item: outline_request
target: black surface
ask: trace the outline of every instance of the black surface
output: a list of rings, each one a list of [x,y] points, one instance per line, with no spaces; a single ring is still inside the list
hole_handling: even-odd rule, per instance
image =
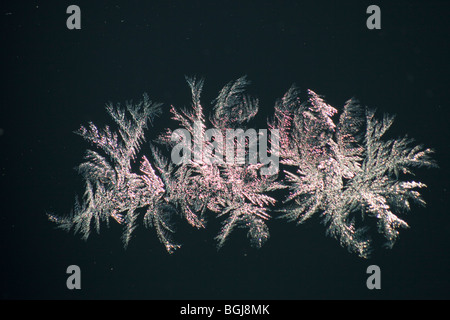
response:
[[[2,27],[2,99],[0,114],[0,179],[1,299],[446,299],[450,298],[449,201],[449,34],[449,1],[237,1],[233,2],[167,1],[4,1],[0,12]],[[103,104],[140,98],[145,91],[153,100],[165,102],[165,116],[156,125],[157,130],[165,126],[169,105],[188,106],[191,97],[183,76],[194,74],[206,77],[203,102],[210,102],[226,82],[245,74],[252,80],[251,92],[261,99],[261,119],[272,113],[273,103],[295,82],[302,90],[311,89],[324,96],[331,105],[340,108],[349,97],[356,97],[363,104],[398,116],[392,130],[393,136],[407,134],[435,150],[440,169],[417,171],[418,178],[429,186],[423,193],[428,204],[426,208],[415,206],[405,218],[412,228],[401,231],[400,239],[392,250],[377,248],[370,260],[363,260],[341,248],[336,240],[326,237],[324,228],[316,218],[301,226],[276,220],[269,222],[271,238],[261,250],[250,248],[244,232],[234,234],[224,248],[217,253],[213,237],[219,226],[218,221],[211,221],[207,232],[181,227],[176,237],[185,245],[173,255],[168,255],[158,241],[153,230],[138,228],[127,251],[122,248],[120,226],[103,227],[100,235],[94,235],[86,242],[55,228],[46,218],[45,212],[67,213],[73,205],[74,195],[82,193],[82,181],[73,169],[81,160],[88,144],[72,132],[90,120],[99,125],[108,121]],[[71,291],[66,288],[66,267],[72,264],[80,266],[82,273],[82,290]],[[381,266],[382,290],[366,289],[366,268],[372,264]],[[368,30],[366,9],[369,4],[379,4],[382,15],[382,30]],[[82,30],[68,30],[66,8],[72,4],[81,6]]]

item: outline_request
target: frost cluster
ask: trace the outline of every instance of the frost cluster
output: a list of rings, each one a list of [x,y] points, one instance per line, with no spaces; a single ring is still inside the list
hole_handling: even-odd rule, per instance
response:
[[[206,118],[200,99],[204,81],[196,78],[186,78],[192,94],[191,107],[185,111],[171,106],[172,118],[179,123],[180,129],[174,130],[168,128],[150,143],[151,154],[138,156],[149,126],[161,112],[161,104],[152,102],[146,94],[139,103],[128,102],[125,106],[107,104],[107,112],[115,122],[114,129],[108,126],[101,129],[92,123],[82,127],[76,132],[96,148],[86,152],[85,161],[77,167],[85,182],[85,192],[80,201],[77,197],[72,213],[66,216],[48,215],[49,219],[65,230],[73,230],[86,240],[93,229],[99,233],[101,222],[114,221],[123,225],[123,244],[127,246],[138,223],[155,230],[160,241],[170,253],[181,246],[174,239],[176,217],[180,217],[194,228],[205,228],[209,219],[220,218],[223,224],[216,237],[218,248],[222,247],[235,228],[245,228],[252,246],[261,247],[269,238],[268,220],[274,216],[302,223],[315,214],[320,215],[328,234],[337,239],[342,246],[364,258],[369,256],[371,248],[370,230],[367,221],[376,221],[377,229],[386,239],[386,246],[393,247],[401,228],[408,227],[407,223],[395,214],[410,210],[410,202],[426,204],[417,190],[426,186],[418,181],[404,181],[399,178],[412,176],[414,167],[436,167],[435,162],[430,158],[431,150],[415,144],[410,138],[384,139],[384,135],[393,122],[393,117],[388,115],[376,120],[373,110],[362,107],[354,100],[347,101],[340,113],[310,89],[304,102],[300,100],[300,91],[293,85],[275,105],[273,118],[267,123],[272,136],[263,135],[268,130],[260,130],[258,136],[266,139],[253,139],[249,134],[230,140],[226,132],[255,132],[247,128],[258,112],[259,101],[245,93],[249,83],[245,76],[226,84],[212,103],[211,114]],[[278,170],[278,158],[283,170],[267,175],[267,168],[276,163]],[[276,190],[284,190],[285,197],[280,199],[274,196]],[[140,161],[139,172],[133,172],[133,163]],[[174,156],[184,161],[172,161]],[[259,147],[258,155],[251,152]],[[228,148],[226,154],[223,147],[228,144]],[[199,134],[207,139],[198,139]],[[166,153],[171,150],[172,158]]]

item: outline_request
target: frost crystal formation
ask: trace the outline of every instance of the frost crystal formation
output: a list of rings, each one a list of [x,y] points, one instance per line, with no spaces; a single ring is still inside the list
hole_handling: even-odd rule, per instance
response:
[[[327,233],[339,240],[341,245],[363,257],[368,257],[371,247],[371,240],[368,234],[368,227],[362,223],[370,217],[376,218],[378,231],[386,238],[386,247],[392,247],[398,236],[400,227],[408,227],[407,223],[395,215],[395,211],[409,211],[411,200],[423,205],[424,201],[415,189],[425,187],[424,183],[399,180],[400,174],[412,174],[411,168],[423,166],[428,167],[437,166],[430,158],[432,151],[421,146],[412,146],[412,140],[407,138],[385,140],[381,139],[393,122],[393,117],[386,115],[380,120],[375,119],[373,110],[362,108],[353,100],[347,101],[336,124],[332,118],[338,111],[323,101],[315,92],[308,90],[309,100],[300,104],[297,88],[292,87],[276,105],[274,121],[270,125],[279,128],[281,133],[281,162],[289,167],[285,172],[285,180],[291,191],[285,202],[287,206],[283,209],[285,218],[302,223],[316,213],[320,214],[327,229]]]
[[[385,115],[378,121],[373,110],[361,107],[355,100],[348,100],[338,118],[338,111],[310,89],[306,101],[301,102],[299,90],[294,86],[275,104],[274,115],[267,126],[278,133],[277,140],[268,138],[272,145],[270,149],[264,143],[265,154],[278,157],[283,170],[273,175],[262,174],[267,162],[262,161],[261,154],[258,162],[250,161],[253,139],[233,139],[233,151],[244,150],[240,160],[231,153],[232,158],[222,161],[221,146],[229,129],[244,130],[257,114],[260,101],[246,94],[247,78],[242,77],[227,84],[212,103],[212,113],[206,118],[200,99],[204,83],[202,79],[186,78],[192,94],[191,109],[181,110],[172,106],[170,112],[181,128],[190,133],[189,141],[170,128],[150,142],[150,155],[138,157],[148,126],[161,112],[161,104],[150,101],[146,94],[138,104],[126,103],[126,107],[107,105],[107,112],[115,122],[116,130],[107,126],[101,130],[91,122],[87,127],[83,126],[76,132],[97,148],[86,152],[85,161],[77,168],[85,181],[85,193],[81,200],[76,199],[72,214],[62,217],[49,214],[49,219],[65,230],[73,230],[87,240],[92,228],[99,232],[101,222],[109,223],[110,219],[124,226],[122,239],[126,248],[139,221],[145,226],[155,230],[160,241],[170,253],[181,246],[174,240],[175,227],[173,222],[180,217],[194,228],[203,229],[211,217],[220,219],[222,226],[216,237],[218,248],[222,247],[235,228],[244,228],[252,245],[259,248],[269,239],[268,220],[275,216],[302,223],[315,214],[320,215],[328,234],[337,239],[342,246],[364,258],[369,256],[372,242],[369,221],[376,221],[376,230],[386,238],[386,247],[393,247],[401,228],[408,227],[407,223],[395,214],[410,210],[410,201],[426,204],[417,190],[426,186],[421,182],[400,180],[401,175],[411,176],[414,167],[435,167],[435,162],[430,158],[431,150],[415,145],[410,138],[382,139],[393,122],[393,117]],[[184,148],[179,156],[184,157],[184,161],[174,164],[164,151],[179,153],[176,147],[182,141]],[[194,141],[199,131],[203,135],[213,129],[214,135],[200,141]],[[286,193],[284,198],[276,199],[273,193],[277,190]],[[133,172],[135,162],[140,163],[138,172]]]

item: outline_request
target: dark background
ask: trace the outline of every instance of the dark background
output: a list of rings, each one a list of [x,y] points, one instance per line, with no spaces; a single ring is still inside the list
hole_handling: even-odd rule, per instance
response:
[[[208,1],[204,3],[197,1],[3,1],[0,13],[2,30],[2,99],[0,114],[0,282],[2,299],[425,299],[450,299],[449,202],[449,34],[449,1]],[[156,123],[155,132],[149,131],[150,136],[167,125],[169,105],[189,106],[191,96],[183,76],[195,74],[206,77],[203,100],[206,107],[224,84],[245,74],[253,81],[249,91],[259,97],[261,105],[260,120],[271,114],[274,102],[295,82],[302,90],[311,89],[324,96],[331,105],[340,108],[349,97],[356,97],[363,104],[398,116],[391,132],[394,136],[407,134],[435,150],[440,169],[417,170],[418,179],[429,186],[423,192],[427,208],[415,206],[405,218],[412,228],[401,231],[400,238],[391,251],[377,247],[371,259],[363,260],[341,248],[336,240],[325,236],[325,228],[316,217],[301,226],[275,219],[269,222],[271,238],[261,250],[250,248],[244,232],[236,232],[218,253],[213,238],[221,224],[212,218],[207,231],[197,231],[181,225],[176,237],[184,246],[174,254],[168,256],[152,229],[138,228],[127,250],[122,247],[120,225],[102,226],[101,235],[93,234],[87,242],[55,228],[46,218],[46,212],[65,214],[72,208],[75,194],[83,193],[82,180],[73,169],[81,161],[88,144],[72,132],[90,120],[99,125],[109,122],[104,107],[105,103],[137,99],[146,91],[153,100],[165,102],[165,115]],[[81,267],[82,290],[69,291],[66,287],[66,268],[72,263]],[[372,264],[380,265],[382,290],[366,289],[366,268]],[[366,9],[372,3],[381,7],[381,30],[368,30]],[[81,30],[68,30],[66,8],[75,3],[81,8]]]

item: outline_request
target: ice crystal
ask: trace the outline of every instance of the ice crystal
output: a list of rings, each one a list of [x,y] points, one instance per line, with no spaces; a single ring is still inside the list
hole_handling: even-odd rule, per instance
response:
[[[213,102],[210,116],[206,118],[200,99],[204,83],[203,79],[186,78],[192,97],[191,107],[187,109],[170,108],[172,117],[180,127],[176,131],[169,128],[150,143],[150,156],[139,155],[141,145],[145,140],[147,127],[161,111],[161,104],[152,102],[146,94],[139,103],[127,102],[125,108],[108,104],[107,111],[115,123],[116,130],[107,126],[101,130],[91,122],[76,132],[97,149],[86,151],[85,161],[77,167],[85,182],[85,191],[81,201],[77,198],[72,213],[67,216],[48,215],[49,219],[65,230],[72,230],[86,240],[93,229],[99,233],[101,222],[109,223],[110,218],[124,227],[122,239],[126,248],[139,221],[146,227],[154,228],[161,243],[170,254],[180,246],[173,238],[175,217],[181,218],[196,229],[205,228],[209,219],[220,219],[223,224],[216,237],[218,249],[222,247],[235,228],[246,228],[251,244],[259,248],[269,239],[268,223],[277,201],[271,191],[288,188],[289,192],[278,208],[284,218],[302,223],[315,214],[320,215],[329,235],[339,240],[340,244],[362,257],[368,257],[372,246],[369,219],[376,220],[378,232],[386,238],[386,247],[392,247],[398,237],[399,229],[409,225],[395,214],[410,209],[410,201],[426,204],[417,190],[426,186],[421,182],[400,180],[401,175],[411,176],[413,167],[432,167],[437,165],[430,157],[432,150],[414,145],[410,138],[384,139],[384,135],[393,122],[393,117],[385,115],[378,121],[373,110],[361,107],[354,99],[347,101],[337,120],[332,119],[339,112],[311,90],[307,91],[308,99],[304,102],[300,102],[300,92],[294,85],[275,105],[273,119],[269,122],[270,138],[265,130],[259,132],[248,130],[241,136],[228,136],[229,132],[243,133],[258,111],[259,101],[246,93],[247,79],[242,77],[225,85]],[[274,173],[267,174],[267,165],[278,164],[278,156],[285,169],[282,175]],[[271,145],[270,151],[267,145],[262,138],[268,138]],[[140,161],[139,170],[135,170],[133,164]],[[260,154],[251,153],[259,147]]]
[[[87,127],[81,127],[77,133],[101,150],[105,155],[88,149],[84,162],[77,168],[85,179],[86,189],[82,203],[77,198],[72,214],[63,218],[49,213],[49,219],[64,229],[81,233],[84,239],[88,238],[93,226],[98,233],[101,221],[108,222],[110,217],[124,226],[123,241],[126,247],[136,226],[138,217],[144,209],[143,223],[148,227],[154,227],[161,242],[170,254],[180,246],[171,238],[174,231],[172,223],[174,214],[180,215],[193,227],[204,229],[208,214],[223,218],[223,225],[216,238],[220,249],[235,227],[248,228],[248,236],[252,244],[259,248],[270,237],[266,222],[270,217],[267,209],[277,201],[266,192],[284,187],[275,181],[276,176],[267,176],[259,174],[264,164],[243,163],[211,162],[211,153],[219,140],[226,137],[226,129],[239,127],[252,119],[257,112],[258,101],[244,94],[247,78],[243,77],[223,87],[214,103],[214,113],[208,123],[199,100],[204,80],[186,78],[192,93],[192,106],[190,111],[171,108],[172,117],[196,139],[196,134],[205,135],[208,124],[218,132],[213,141],[203,140],[186,150],[194,156],[179,164],[174,164],[154,145],[150,143],[151,161],[143,155],[139,173],[132,172],[132,164],[143,140],[148,121],[160,113],[160,104],[151,102],[147,96],[138,104],[127,103],[126,110],[108,105],[106,109],[118,126],[118,134],[108,126],[101,130],[91,123]],[[173,147],[177,136],[169,128],[165,134],[160,135],[156,142]],[[242,147],[245,151],[244,158],[248,158],[248,140],[238,141],[232,145],[234,154],[234,148]]]
[[[74,229],[75,233],[80,232],[85,240],[89,237],[92,227],[99,233],[101,220],[108,222],[111,217],[120,224],[124,225],[123,239],[124,245],[128,245],[132,233],[136,226],[136,220],[139,209],[146,207],[156,207],[160,210],[148,210],[144,218],[148,225],[153,225],[157,229],[159,237],[169,251],[174,246],[165,233],[170,230],[167,216],[163,209],[156,204],[161,203],[165,190],[163,182],[156,174],[147,158],[143,157],[140,169],[142,174],[133,173],[131,166],[145,138],[144,132],[147,127],[147,123],[160,113],[161,104],[150,101],[147,95],[144,95],[143,100],[136,104],[127,101],[125,109],[120,106],[107,105],[107,111],[118,127],[118,132],[113,131],[108,125],[102,131],[91,122],[87,128],[82,126],[76,133],[97,147],[105,155],[93,150],[87,150],[85,158],[86,162],[79,165],[78,172],[84,177],[86,188],[81,204],[76,198],[74,209],[69,216],[61,217],[49,214],[49,219],[55,222],[62,228],[66,230]]]
[[[225,217],[222,228],[216,238],[218,242],[218,248],[222,247],[234,228],[243,227],[248,229],[248,236],[252,244],[260,248],[269,237],[269,232],[265,221],[269,219],[268,207],[275,204],[276,200],[265,193],[284,187],[279,183],[275,183],[276,175],[266,176],[259,173],[263,164],[252,164],[245,160],[242,164],[231,161],[210,161],[212,150],[217,150],[218,141],[226,140],[227,129],[241,128],[256,115],[258,108],[258,100],[245,95],[245,87],[249,84],[244,76],[234,81],[228,83],[220,92],[218,96],[213,102],[213,113],[209,122],[211,127],[218,130],[214,140],[201,140],[199,145],[194,141],[189,146],[188,154],[193,154],[191,158],[181,164],[178,170],[189,173],[189,183],[180,184],[187,187],[182,192],[184,206],[192,217],[199,217],[204,218],[205,211],[215,213],[217,217]],[[180,112],[172,106],[171,111],[174,119],[196,139],[199,134],[202,138],[206,133],[207,123],[200,101],[200,96],[204,82],[195,78],[186,78],[192,93],[192,112],[184,111]],[[234,156],[234,149],[242,148],[245,152],[244,158],[248,160],[249,140],[237,141],[232,145],[233,151],[225,156]],[[170,129],[158,140],[171,146],[173,133]]]
[[[378,230],[386,239],[386,247],[392,247],[398,236],[399,228],[409,226],[406,222],[398,217],[394,212],[409,210],[411,200],[423,205],[424,201],[415,189],[425,187],[424,183],[399,180],[400,173],[411,174],[413,167],[432,167],[437,165],[430,157],[432,150],[417,146],[412,146],[412,140],[407,138],[383,140],[382,137],[392,124],[394,118],[385,114],[381,121],[375,119],[373,110],[363,108],[354,100],[347,101],[336,125],[331,117],[338,112],[313,91],[308,91],[308,100],[301,104],[298,89],[292,87],[276,105],[274,119],[269,125],[279,128],[281,137],[281,162],[293,169],[285,170],[286,179],[291,191],[285,202],[288,206],[283,209],[283,217],[302,223],[316,213],[320,213],[324,222],[327,226],[327,233],[340,241],[341,245],[363,257],[368,257],[371,249],[371,240],[368,225],[363,223],[370,217],[377,219]]]

